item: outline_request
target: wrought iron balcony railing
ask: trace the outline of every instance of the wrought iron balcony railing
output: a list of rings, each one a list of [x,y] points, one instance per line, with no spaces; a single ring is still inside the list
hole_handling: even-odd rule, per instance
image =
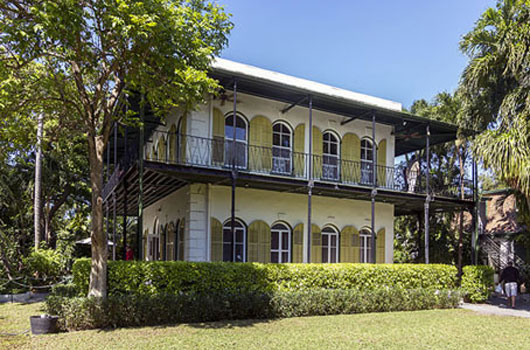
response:
[[[233,163],[239,170],[245,172],[303,179],[307,179],[309,174],[309,155],[305,153],[294,152],[283,147],[267,147],[249,144],[242,140],[236,140],[235,145],[232,141],[221,138],[207,138],[188,135],[172,134],[165,132],[155,131],[150,141],[145,144],[144,152],[146,160],[171,164],[220,169],[230,169]],[[413,193],[425,193],[426,185],[425,174],[402,167],[391,167],[376,165],[371,162],[345,160],[338,157],[323,155],[312,155],[312,179],[317,181],[330,182],[352,185],[372,187],[375,173],[376,187],[395,191]],[[431,178],[430,186],[431,194],[439,196],[461,198],[461,191],[458,179],[451,181]],[[471,180],[464,180],[464,198],[470,200],[473,196],[473,188]]]

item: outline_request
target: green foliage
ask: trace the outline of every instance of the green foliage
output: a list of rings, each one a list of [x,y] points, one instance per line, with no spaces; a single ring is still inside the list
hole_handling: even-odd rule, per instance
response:
[[[67,259],[57,251],[52,249],[40,249],[32,251],[30,255],[23,260],[27,274],[45,280],[54,281],[58,280],[63,273],[67,263]]]
[[[460,299],[459,292],[424,290],[409,290],[394,288],[384,288],[371,291],[316,289],[296,291],[277,291],[264,293],[247,291],[238,293],[222,292],[193,293],[144,295],[122,295],[110,296],[106,300],[83,297],[65,297],[54,294],[46,299],[46,313],[60,316],[60,328],[69,331],[96,328],[122,327],[156,325],[175,323],[205,322],[232,319],[250,319],[320,315],[347,314],[369,312],[377,312],[457,307]]]
[[[494,270],[488,266],[474,266],[470,265],[463,268],[463,274],[461,284],[462,291],[466,300],[475,303],[483,302],[487,300],[493,291],[494,287]]]
[[[452,266],[432,264],[427,265],[371,264],[270,264],[248,263],[200,263],[176,261],[166,262],[110,261],[108,271],[108,285],[109,295],[135,294],[146,295],[170,293],[186,293],[190,292],[201,293],[205,291],[218,292],[248,292],[291,291],[318,289],[344,289],[375,290],[382,288],[450,290],[456,288],[456,268]],[[72,267],[73,281],[81,294],[86,293],[88,286],[90,263],[88,259],[77,259]]]

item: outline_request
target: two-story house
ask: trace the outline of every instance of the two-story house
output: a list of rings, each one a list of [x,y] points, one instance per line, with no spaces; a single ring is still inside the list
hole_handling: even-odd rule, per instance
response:
[[[419,162],[403,167],[394,167],[396,157],[456,138],[456,128],[451,125],[415,116],[402,111],[402,104],[218,58],[213,65],[211,74],[225,89],[193,111],[175,111],[160,121],[146,113],[142,130],[130,128],[115,133],[109,144],[108,162],[109,176],[104,192],[109,214],[138,217],[138,233],[135,239],[135,252],[141,259],[156,260],[283,262],[368,262],[389,263],[393,261],[394,218],[399,215],[421,212],[428,216],[430,211],[459,207],[473,209],[473,187],[467,187],[465,200],[460,198],[458,183],[449,178],[445,184],[429,184],[428,171]]]

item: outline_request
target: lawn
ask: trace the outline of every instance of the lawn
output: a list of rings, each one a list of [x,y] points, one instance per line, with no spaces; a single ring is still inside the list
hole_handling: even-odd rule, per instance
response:
[[[429,349],[526,349],[530,343],[530,319],[480,315],[464,310],[433,310],[425,311],[329,316],[267,320],[228,321],[203,324],[191,324],[171,326],[87,331],[40,336],[21,335],[14,337],[0,337],[0,348],[33,349],[241,349],[249,350],[260,349]],[[29,328],[29,314],[39,314],[42,304],[0,304],[0,332],[17,332]]]

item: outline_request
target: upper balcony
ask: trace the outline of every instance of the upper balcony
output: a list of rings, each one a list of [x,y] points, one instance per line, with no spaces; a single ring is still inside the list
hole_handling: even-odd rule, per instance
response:
[[[249,144],[245,141],[232,141],[221,138],[213,139],[155,130],[144,148],[145,161],[197,168],[231,171],[233,163],[239,173],[277,178],[287,178],[307,181],[312,180],[319,183],[386,190],[401,193],[426,194],[426,177],[424,172],[420,171],[418,166],[406,167],[392,167],[375,164],[371,161],[360,161],[342,158],[338,155],[324,154],[312,154],[295,152],[288,148],[276,146],[266,147]],[[469,200],[473,199],[473,184],[471,180],[464,179],[462,188],[459,179],[441,179],[431,177],[429,186],[431,196]]]
[[[224,88],[222,97],[207,104],[200,123],[171,129],[174,120],[162,120],[146,110],[141,131],[134,127],[123,127],[123,133],[116,132],[109,141],[105,187],[103,193],[105,199],[112,195],[119,204],[118,210],[134,216],[141,197],[144,208],[187,183],[200,181],[215,184],[229,184],[233,163],[238,171],[236,186],[306,194],[308,185],[314,185],[313,194],[348,199],[369,200],[376,189],[376,200],[394,204],[396,215],[422,212],[427,198],[432,199],[431,206],[434,210],[450,210],[472,208],[474,195],[473,181],[430,171],[428,187],[425,160],[404,166],[389,166],[400,156],[424,150],[428,153],[428,147],[456,140],[457,126],[403,112],[401,104],[225,60],[217,60],[209,74]],[[230,114],[233,104],[234,109],[253,115],[259,112],[269,116],[274,125],[276,117],[306,125],[312,117],[313,124],[325,131],[330,119],[345,133],[353,132],[362,138],[388,141],[388,152],[371,158],[361,156],[362,147],[344,147],[344,152],[321,149],[322,138],[310,145],[308,127],[300,134],[292,132],[289,147],[280,147],[267,136],[267,143],[262,135],[270,135],[271,127],[267,126],[266,133],[256,132],[252,139],[252,126],[248,135],[232,143],[229,130],[223,131],[222,118]],[[215,106],[221,107],[226,101],[220,120],[216,127]],[[256,108],[256,98],[263,99],[258,104],[261,108]],[[144,162],[137,162],[141,152]],[[138,104],[133,104],[133,109],[139,110]],[[210,106],[214,114],[209,118]],[[307,152],[313,148],[311,158]]]

